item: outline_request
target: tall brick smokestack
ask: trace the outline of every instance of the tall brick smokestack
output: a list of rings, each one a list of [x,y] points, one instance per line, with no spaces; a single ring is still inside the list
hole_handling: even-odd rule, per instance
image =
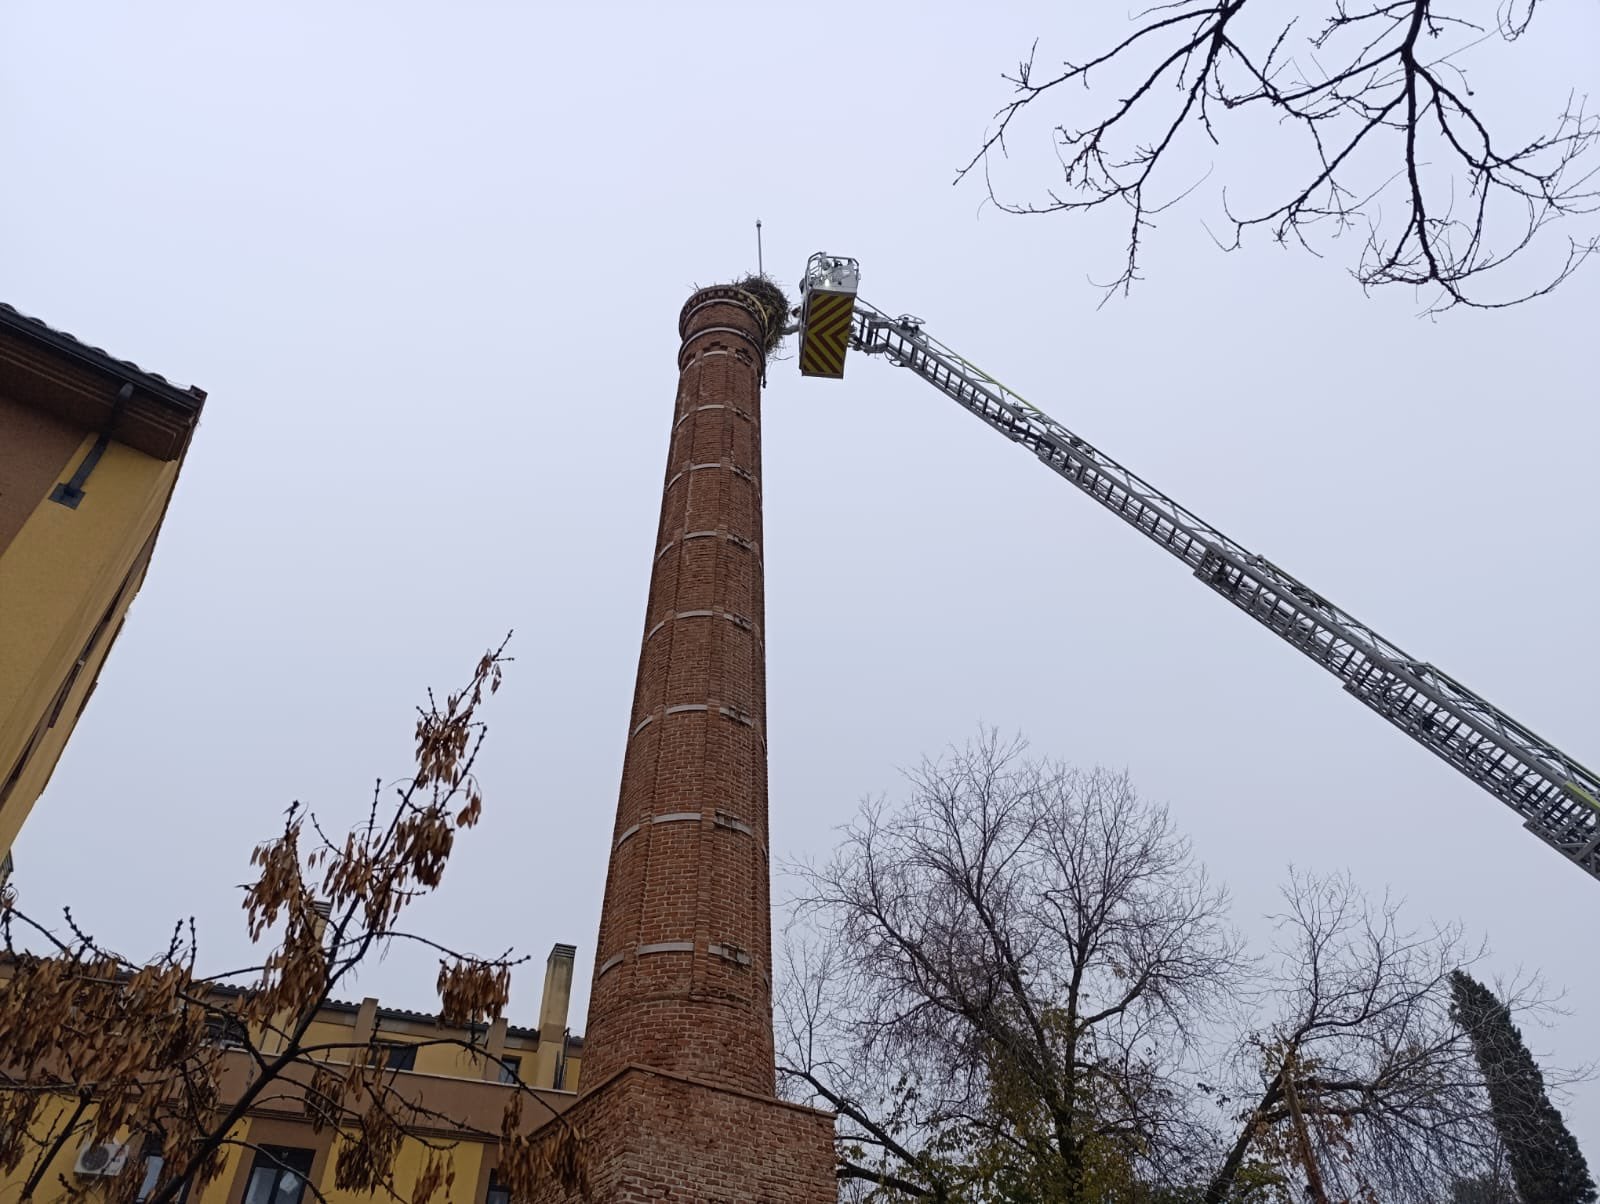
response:
[[[784,318],[775,288],[704,288],[689,298],[680,317],[679,378],[639,668],[610,859],[577,1101],[546,1130],[554,1139],[579,1131],[591,1198],[614,1204],[828,1204],[836,1200],[832,1115],[775,1098],[771,1004],[759,406],[768,322]],[[553,1180],[534,1194],[534,1204],[567,1204],[569,1198]]]
[[[730,286],[696,291],[680,313],[679,377],[643,640],[602,914],[585,1044],[584,1084],[599,1085],[630,1063],[764,1096],[774,1093],[763,628],[764,615],[759,410],[766,319],[752,294]]]

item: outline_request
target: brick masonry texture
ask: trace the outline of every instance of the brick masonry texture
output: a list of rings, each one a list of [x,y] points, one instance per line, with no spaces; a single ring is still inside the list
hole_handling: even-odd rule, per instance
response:
[[[766,755],[759,405],[763,354],[759,318],[748,296],[730,287],[694,293],[680,315],[680,370],[645,626],[599,934],[579,1099],[564,1117],[581,1130],[593,1199],[621,1204],[665,1201],[713,1204],[829,1204],[836,1199],[832,1115],[774,1099]],[[563,1195],[553,1186],[534,1204],[555,1204]]]
[[[610,1204],[831,1204],[838,1196],[833,1170],[832,1115],[639,1067],[630,1067],[583,1096],[565,1116],[583,1133],[592,1199]],[[569,1198],[553,1185],[533,1204],[566,1204]]]
[[[770,974],[771,935],[767,805],[760,446],[760,380],[763,358],[760,318],[745,295],[733,288],[710,288],[692,295],[680,317],[679,374],[649,597],[603,908],[586,1036],[585,1082],[597,1084],[632,1063],[767,1097],[774,1091]]]

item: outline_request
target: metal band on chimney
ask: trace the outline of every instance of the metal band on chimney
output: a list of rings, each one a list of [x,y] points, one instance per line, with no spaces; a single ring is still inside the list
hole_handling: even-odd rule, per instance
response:
[[[705,617],[720,617],[742,630],[749,631],[758,641],[762,637],[751,619],[731,611],[695,610],[673,612],[664,617],[649,628],[644,638],[646,643],[671,622],[681,619]]]
[[[662,815],[649,816],[625,828],[614,841],[613,849],[617,848],[639,833],[646,824],[652,825],[679,822],[701,822],[705,817],[705,812],[676,812]],[[736,815],[717,808],[711,813],[714,827],[732,832],[752,839],[765,859],[769,855],[765,843],[760,840],[752,826]]]
[[[692,953],[696,950],[694,940],[675,940],[642,944],[620,951],[606,959],[597,970],[597,976],[602,976],[628,959],[631,953],[633,961],[646,956],[667,953]],[[738,946],[724,941],[708,943],[707,954],[742,966],[754,966],[754,959],[752,955]],[[757,968],[763,980],[770,986],[770,981],[764,968]]]

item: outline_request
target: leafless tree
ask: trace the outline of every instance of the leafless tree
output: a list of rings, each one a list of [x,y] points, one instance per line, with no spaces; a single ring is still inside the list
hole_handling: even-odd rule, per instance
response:
[[[398,941],[419,944],[439,954],[440,1022],[468,1035],[433,1039],[485,1057],[479,1037],[506,1007],[513,956],[465,955],[401,924],[409,905],[438,887],[458,834],[476,824],[483,805],[474,767],[486,731],[478,710],[501,683],[504,645],[482,656],[464,689],[418,710],[414,769],[388,792],[379,783],[363,820],[347,833],[331,833],[297,803],[278,834],[251,854],[255,875],[243,896],[249,935],[266,949],[258,965],[215,975],[200,971],[194,922],[178,925],[164,954],[146,963],[118,956],[67,913],[59,930],[29,917],[8,889],[0,903],[6,954],[0,975],[0,1172],[23,1171],[22,1202],[33,1199],[55,1159],[74,1142],[126,1140],[160,1152],[159,1178],[143,1184],[140,1158],[108,1183],[107,1204],[173,1204],[221,1175],[227,1150],[244,1144],[239,1123],[259,1107],[303,1111],[317,1129],[332,1127],[340,1137],[333,1181],[340,1191],[380,1192],[398,1204],[424,1204],[450,1193],[453,1149],[460,1139],[500,1140],[499,1173],[518,1200],[552,1179],[575,1191],[587,1192],[578,1135],[562,1125],[536,1136],[523,1117],[523,1099],[531,1100],[535,1125],[551,1114],[534,1092],[516,1085],[503,1116],[489,1118],[481,1131],[462,1117],[441,1115],[390,1069],[380,1046],[313,1038],[311,1026],[326,1003],[365,963]],[[415,1183],[398,1182],[395,1158],[407,1138],[427,1147]],[[74,1197],[78,1190],[65,1181],[47,1185]]]
[[[862,1001],[860,986],[837,947],[791,926],[781,952],[784,959],[775,1014],[779,1052],[780,1091],[797,1100],[818,1102],[837,1113],[836,1143],[842,1202],[866,1201],[878,1190],[943,1203],[957,1198],[959,1169],[946,1161],[943,1135],[933,1130],[915,1074],[882,1054],[862,1048],[852,1027]]]
[[[1451,1017],[1450,972],[1478,961],[1483,950],[1466,945],[1458,926],[1413,930],[1404,926],[1394,899],[1370,900],[1346,877],[1320,877],[1293,874],[1284,891],[1286,909],[1274,919],[1279,939],[1253,1004],[1266,1021],[1248,1027],[1235,1046],[1233,1086],[1222,1101],[1243,1104],[1238,1133],[1205,1193],[1207,1204],[1228,1200],[1245,1165],[1281,1183],[1310,1181],[1315,1199],[1429,1204],[1448,1197],[1454,1183],[1493,1173],[1499,1158],[1498,1142],[1481,1073],[1467,1037]],[[1520,1009],[1542,1002],[1526,989],[1513,1002]]]
[[[1024,759],[1022,744],[988,736],[911,772],[912,801],[902,809],[867,804],[830,862],[798,869],[801,887],[796,923],[813,935],[796,956],[780,1011],[780,1071],[793,1091],[841,1112],[839,1176],[901,1195],[943,1200],[1021,1189],[1049,1199],[1107,1198],[1123,1184],[1159,1180],[1196,1156],[1195,1096],[1181,1084],[1201,1032],[1241,974],[1238,942],[1224,920],[1225,894],[1210,883],[1161,808],[1142,802],[1124,777]]]
[[[1141,800],[1123,776],[1027,759],[1023,745],[987,735],[911,772],[905,803],[867,802],[828,862],[793,867],[798,886],[777,1005],[780,1077],[791,1096],[836,1110],[841,1199],[1149,1204],[1298,1201],[1304,1183],[1316,1204],[1433,1204],[1465,1185],[1499,1183],[1500,1153],[1482,1070],[1451,1012],[1450,974],[1482,956],[1454,926],[1407,928],[1393,899],[1370,900],[1347,878],[1290,873],[1271,951],[1248,961],[1227,922],[1225,892],[1211,884],[1163,809]],[[1505,993],[1515,1011],[1547,1004],[1528,984]]]
[[[1222,189],[1228,231],[1216,240],[1230,250],[1255,228],[1315,252],[1322,237],[1354,231],[1363,244],[1353,273],[1364,288],[1398,284],[1422,289],[1432,311],[1459,305],[1495,308],[1549,293],[1600,246],[1600,240],[1573,221],[1564,240],[1550,226],[1594,212],[1600,197],[1595,175],[1600,123],[1581,97],[1569,93],[1537,132],[1518,131],[1494,101],[1473,87],[1466,73],[1475,52],[1497,42],[1508,56],[1538,17],[1538,0],[1501,0],[1497,12],[1483,0],[1338,0],[1270,7],[1247,0],[1174,0],[1136,12],[1125,35],[1049,71],[1037,70],[1037,44],[1008,80],[1016,88],[974,157],[956,176],[983,175],[994,203],[1012,213],[1079,213],[1118,203],[1129,219],[1125,260],[1106,294],[1125,291],[1140,277],[1146,235],[1155,216],[1194,190],[1209,173],[1203,160],[1241,132],[1257,150],[1248,201]],[[1060,177],[1041,199],[1018,201],[1001,196],[992,171],[1025,113],[1047,110]],[[1548,230],[1554,255],[1500,287],[1501,269],[1544,242]],[[1546,84],[1528,68],[1529,91]]]

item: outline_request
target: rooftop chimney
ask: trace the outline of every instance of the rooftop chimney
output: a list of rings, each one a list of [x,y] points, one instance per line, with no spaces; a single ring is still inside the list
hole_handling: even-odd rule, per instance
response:
[[[538,1024],[539,1040],[532,1081],[541,1086],[559,1086],[561,1065],[566,1039],[568,1014],[574,970],[575,946],[559,943],[554,945],[547,959]]]

